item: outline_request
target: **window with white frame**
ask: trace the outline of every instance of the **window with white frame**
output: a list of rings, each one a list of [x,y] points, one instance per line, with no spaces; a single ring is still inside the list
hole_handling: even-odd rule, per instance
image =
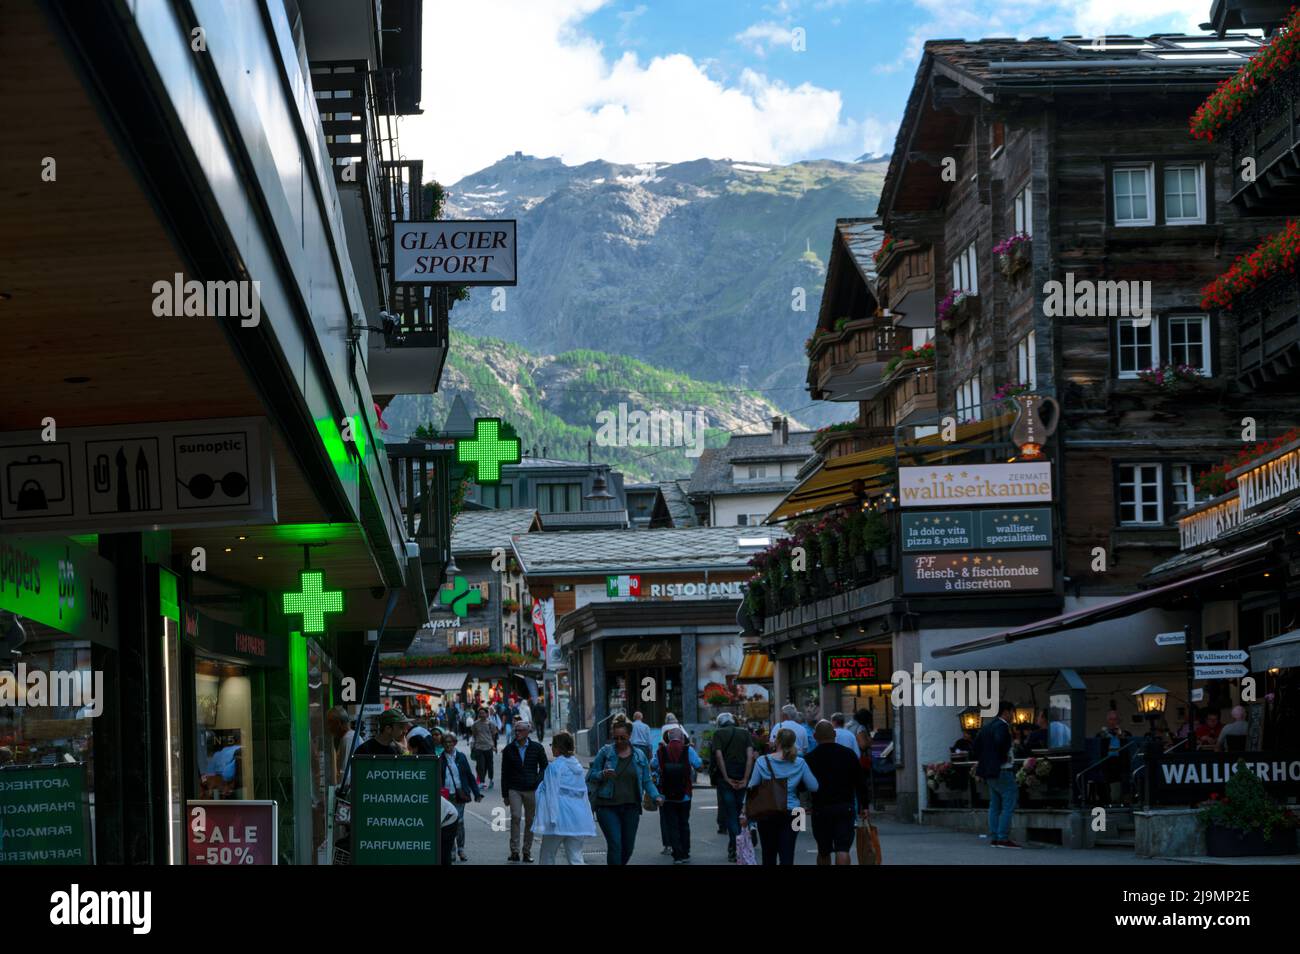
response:
[[[1171,512],[1171,516],[1207,500],[1209,496],[1204,494],[1198,495],[1195,486],[1195,477],[1194,466],[1188,463],[1170,464],[1170,470],[1172,497],[1173,504]]]
[[[978,280],[976,247],[973,241],[958,256],[953,262],[953,289],[967,292],[973,295],[978,295]]]
[[[1117,344],[1117,377],[1125,379],[1137,378],[1140,372],[1154,366],[1160,361],[1159,344],[1157,332],[1157,319],[1151,318],[1144,327],[1136,323],[1144,319],[1130,319],[1120,318],[1116,322]]]
[[[1163,522],[1163,503],[1162,466],[1157,463],[1123,464],[1119,466],[1119,524],[1124,525],[1142,525],[1159,524]]]
[[[1210,340],[1210,322],[1208,315],[1173,315],[1166,318],[1168,329],[1168,345],[1169,361],[1174,364],[1185,365],[1195,368],[1205,377],[1212,376]]]
[[[765,515],[761,514],[737,514],[737,526],[761,526]]]
[[[1016,370],[1018,383],[1027,384],[1031,390],[1037,390],[1036,355],[1036,332],[1030,332],[1018,342],[1016,350]]]
[[[1014,202],[1014,232],[1018,234],[1022,233],[1032,237],[1033,232],[1032,213],[1032,198],[1028,185],[1016,195]]]
[[[1154,168],[1152,164],[1116,166],[1112,171],[1113,219],[1116,226],[1134,226],[1153,225],[1155,221],[1154,196]]]
[[[1164,219],[1167,224],[1201,224],[1205,223],[1204,182],[1204,164],[1199,163],[1166,165],[1163,170],[1164,208]]]
[[[958,421],[982,420],[980,385],[979,376],[973,376],[958,386],[956,394],[957,403]]]
[[[921,348],[934,339],[935,328],[931,326],[932,327],[916,328],[911,329],[911,344],[914,349]]]

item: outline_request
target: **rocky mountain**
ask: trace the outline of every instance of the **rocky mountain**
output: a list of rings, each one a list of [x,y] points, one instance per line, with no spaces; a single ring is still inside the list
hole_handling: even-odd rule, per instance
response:
[[[460,393],[478,416],[498,415],[515,427],[525,448],[539,456],[573,460],[586,459],[588,441],[593,441],[593,457],[623,472],[627,481],[664,480],[691,475],[697,459],[681,447],[603,446],[597,443],[601,411],[619,412],[620,403],[629,411],[678,411],[696,421],[695,411],[703,412],[706,446],[724,445],[728,434],[769,430],[777,408],[760,393],[702,381],[680,373],[656,368],[632,358],[583,349],[555,355],[539,355],[498,339],[478,338],[453,330],[450,351],[437,395],[401,395],[383,412],[391,440],[404,440],[421,425],[443,426],[453,397]],[[792,418],[791,427],[803,426]]]
[[[472,334],[509,340],[544,355],[594,347],[723,385],[755,388],[778,406],[816,425],[852,416],[853,406],[812,406],[804,386],[807,362],[801,346],[815,322],[835,218],[872,215],[887,166],[885,157],[864,156],[860,162],[810,161],[783,166],[730,160],[627,164],[598,161],[576,166],[517,153],[448,187],[447,218],[517,218],[519,223],[519,285],[506,290],[476,289],[452,311],[452,324]]]

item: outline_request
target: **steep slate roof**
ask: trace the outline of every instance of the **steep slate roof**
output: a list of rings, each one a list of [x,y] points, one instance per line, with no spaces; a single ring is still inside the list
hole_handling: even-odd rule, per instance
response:
[[[697,526],[695,512],[686,495],[686,488],[690,482],[685,480],[661,482],[660,486],[666,502],[675,527],[692,527]]]
[[[512,536],[528,534],[535,525],[540,525],[537,510],[529,508],[503,509],[464,510],[456,515],[452,529],[451,546],[452,552],[457,555],[469,556],[490,554],[495,547],[509,547]]]
[[[785,530],[770,527],[746,529],[739,527],[699,527],[695,528],[639,529],[577,533],[528,533],[513,537],[515,552],[526,575],[539,576],[570,575],[594,575],[636,572],[669,572],[685,570],[745,570],[752,556],[764,549],[767,544],[741,547],[738,542],[742,537],[775,541],[785,536]]]
[[[748,435],[733,435],[726,446],[721,448],[705,448],[699,459],[686,492],[691,496],[711,494],[752,494],[785,492],[795,485],[795,479],[734,483],[732,468],[733,464],[788,460],[803,460],[813,454],[811,443],[814,433],[809,431],[791,431],[788,436],[788,443],[783,445],[772,444],[771,432]]]

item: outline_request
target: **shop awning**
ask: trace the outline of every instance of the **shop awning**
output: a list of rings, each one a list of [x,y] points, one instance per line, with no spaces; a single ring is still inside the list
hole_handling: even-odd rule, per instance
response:
[[[1262,642],[1250,647],[1251,671],[1259,671],[1277,668],[1300,668],[1300,628]]]
[[[766,523],[775,523],[804,513],[853,503],[857,498],[853,490],[855,480],[863,480],[868,496],[874,490],[882,490],[892,485],[896,451],[895,445],[889,444],[878,448],[826,460],[788,494],[766,519]],[[954,444],[969,443],[1011,423],[1014,415],[1007,414],[987,420],[958,426]],[[933,462],[954,454],[966,453],[969,449],[947,449],[940,433],[913,442],[909,447],[935,445],[935,452],[911,459],[913,463]]]
[[[751,653],[745,655],[736,681],[757,681],[770,680],[774,679],[775,664],[766,653]]]
[[[933,654],[936,658],[952,656],[1048,635],[1105,621],[1127,617],[1143,610],[1162,605],[1189,592],[1199,591],[1207,585],[1223,579],[1240,570],[1240,565],[1222,568],[1162,586],[1128,595],[1102,605],[1079,610],[971,641],[936,650]]]
[[[463,688],[468,676],[468,672],[439,672],[437,673],[405,673],[398,675],[384,675],[381,681],[381,691],[390,689],[399,691],[404,690],[412,691],[422,694],[444,694],[448,692],[458,692]]]

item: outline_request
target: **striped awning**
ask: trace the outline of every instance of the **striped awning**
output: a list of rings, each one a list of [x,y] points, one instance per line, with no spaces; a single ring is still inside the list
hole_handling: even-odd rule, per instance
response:
[[[858,498],[853,489],[854,482],[860,480],[864,483],[863,494],[867,497],[893,487],[896,449],[892,443],[870,450],[826,460],[788,494],[766,519],[765,523],[776,523],[799,515],[854,503]],[[993,418],[958,426],[954,443],[965,444],[1008,426],[1014,421],[1014,414],[1009,413]],[[940,433],[915,441],[911,447],[935,445],[935,452],[921,455],[917,462],[932,463],[941,461],[948,457],[968,453],[969,449],[947,449]]]
[[[408,673],[383,675],[381,679],[381,691],[391,695],[405,691],[423,694],[444,694],[450,692],[460,692],[468,678],[468,672],[438,672],[436,673]]]
[[[770,680],[774,678],[775,664],[766,653],[751,653],[745,655],[737,679],[739,681]]]

